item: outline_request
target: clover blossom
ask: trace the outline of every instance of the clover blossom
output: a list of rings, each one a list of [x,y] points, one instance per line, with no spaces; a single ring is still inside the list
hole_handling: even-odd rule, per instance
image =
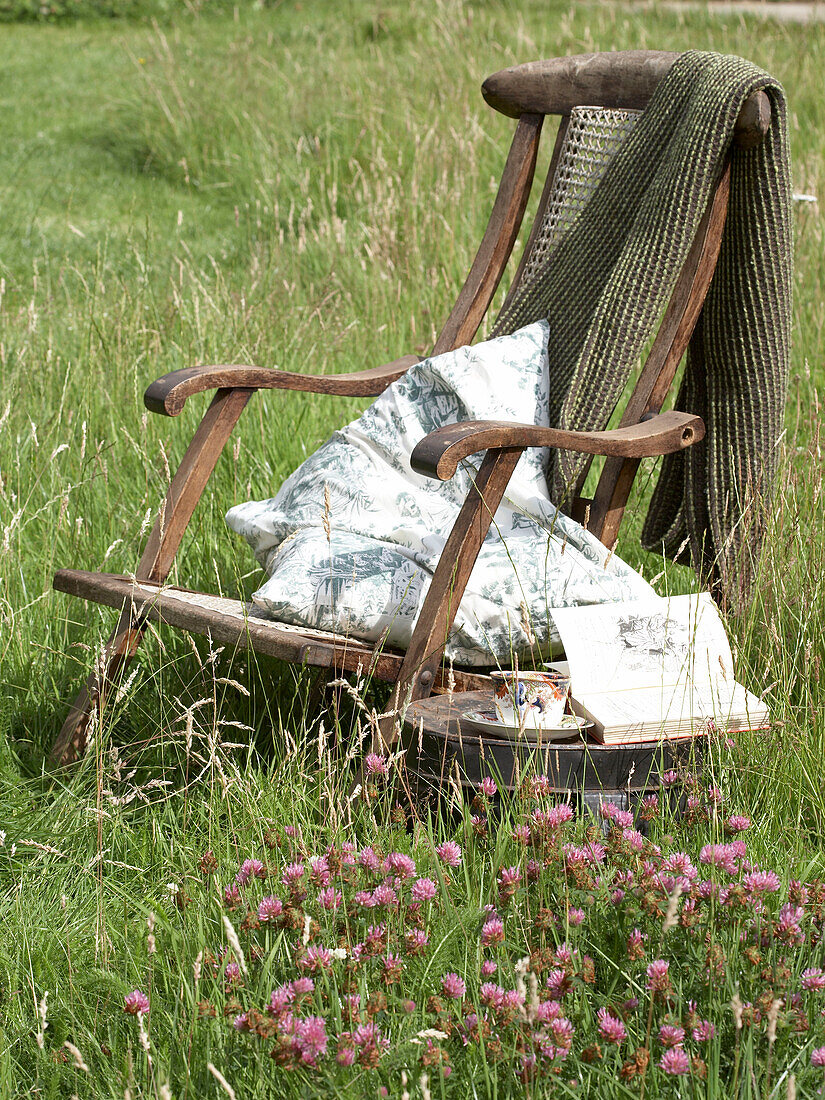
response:
[[[489,946],[496,943],[502,943],[505,937],[504,924],[503,920],[497,916],[492,916],[487,919],[484,924],[481,931],[481,941],[484,946]]]
[[[340,907],[343,900],[343,894],[333,887],[327,887],[320,892],[317,900],[319,905],[323,908],[329,910],[334,910]]]
[[[677,881],[684,880],[688,884],[682,886],[683,890],[689,889],[689,884],[698,879],[698,872],[694,866],[689,856],[683,852],[676,852],[670,854],[665,860],[662,865],[662,870],[677,877]]]
[[[131,1015],[140,1016],[147,1015],[150,1010],[150,1003],[148,997],[140,989],[136,989],[124,997],[124,1012]]]
[[[716,1035],[716,1029],[714,1024],[707,1020],[700,1020],[698,1024],[692,1030],[693,1041],[702,1042],[711,1040]]]
[[[574,817],[572,808],[566,804],[561,804],[551,808],[548,812],[546,821],[549,828],[556,828],[565,823],[570,821]]]
[[[626,941],[628,958],[633,962],[644,957],[644,940],[646,938],[638,928],[634,928],[628,936]]]
[[[326,1022],[321,1016],[310,1016],[305,1018],[295,1021],[292,1044],[294,1049],[304,1064],[311,1067],[316,1067],[318,1058],[326,1054],[328,1042],[326,1031]]]
[[[454,973],[448,973],[442,977],[441,984],[444,995],[451,999],[462,999],[466,993],[466,985],[463,979]]]
[[[390,984],[400,980],[404,969],[404,965],[398,955],[391,952],[383,957],[382,964],[383,979],[386,983]]]
[[[267,1008],[271,1015],[279,1015],[287,1010],[294,1000],[294,994],[291,983],[284,983],[279,987],[272,991]]]
[[[601,843],[594,841],[588,841],[582,847],[569,843],[564,845],[565,858],[569,867],[586,867],[604,862],[606,854],[606,848]]]
[[[731,875],[736,874],[739,868],[739,863],[745,852],[740,852],[735,842],[726,844],[706,844],[700,851],[700,862],[716,867]]]
[[[633,814],[629,811],[621,809],[612,802],[601,802],[599,806],[599,812],[602,817],[620,827],[629,827],[633,825]]]
[[[540,1022],[547,1023],[563,1014],[563,1009],[561,1004],[555,1000],[549,1000],[540,1003],[535,1010],[535,1019]]]
[[[329,886],[331,880],[331,876],[329,868],[329,861],[326,855],[311,858],[309,863],[310,871],[310,880],[315,886],[325,887]]]
[[[425,932],[421,929],[413,929],[405,932],[405,941],[408,953],[412,955],[417,955],[422,954],[428,945],[429,939]]]
[[[303,863],[297,862],[287,865],[284,869],[281,880],[284,886],[289,887],[297,883],[303,877],[305,869]]]
[[[446,866],[456,868],[461,865],[462,857],[461,847],[455,841],[446,841],[435,849],[436,854]]]
[[[825,973],[819,968],[808,968],[802,972],[801,979],[801,985],[803,989],[808,992],[819,992],[825,989]]]
[[[437,885],[432,879],[425,877],[416,880],[411,889],[411,897],[416,901],[420,902],[433,900],[437,894]]]
[[[669,973],[669,962],[658,958],[649,964],[646,971],[647,977],[647,988],[653,992],[663,992],[667,990],[670,984]]]
[[[778,875],[772,871],[764,871],[756,870],[744,875],[742,880],[742,884],[747,891],[756,895],[778,891],[780,887],[780,881]]]
[[[502,1004],[504,996],[504,989],[496,983],[492,982],[485,982],[481,984],[480,993],[480,999],[482,1004],[489,1007],[497,1008]]]
[[[642,851],[645,845],[645,839],[639,831],[634,828],[626,827],[622,829],[622,838],[634,851]]]
[[[414,860],[405,854],[394,852],[389,855],[387,859],[388,867],[399,877],[403,879],[412,878],[416,872],[416,865]]]
[[[690,1073],[690,1063],[687,1053],[680,1047],[674,1047],[665,1051],[659,1063],[659,1068],[665,1073],[669,1075],[685,1075]]]
[[[240,886],[245,886],[252,877],[262,879],[266,877],[266,871],[265,866],[262,861],[255,859],[245,859],[235,877],[235,882]]]
[[[378,754],[374,753],[368,753],[365,757],[364,761],[367,773],[370,776],[386,777],[389,773],[389,768],[386,760]]]
[[[781,908],[776,927],[777,937],[784,942],[800,944],[804,941],[804,934],[800,926],[805,914],[804,907],[796,906],[791,903],[786,903]]]
[[[555,997],[560,997],[570,988],[570,982],[567,973],[564,969],[557,968],[550,971],[546,980],[547,987]]]
[[[684,1029],[680,1026],[668,1024],[663,1024],[660,1028],[658,1037],[663,1046],[668,1047],[675,1047],[680,1046],[684,1043],[685,1033]]]
[[[618,1046],[626,1039],[626,1029],[624,1023],[619,1019],[611,1014],[607,1008],[603,1007],[597,1011],[598,1028],[599,1033],[606,1042]]]
[[[260,922],[265,923],[275,920],[283,914],[283,905],[280,899],[274,896],[267,896],[261,900],[258,906],[258,918]]]
[[[398,901],[398,896],[395,890],[386,883],[382,883],[372,892],[372,907],[391,907],[397,905]]]
[[[501,869],[498,878],[499,886],[500,890],[514,891],[520,883],[522,878],[521,870],[517,865]]]
[[[556,1017],[550,1021],[549,1029],[557,1046],[568,1052],[571,1048],[574,1036],[575,1030],[571,1022],[566,1017]]]
[[[371,846],[368,846],[361,850],[357,857],[357,861],[360,866],[366,870],[376,873],[380,872],[382,868],[382,862]]]
[[[527,784],[528,794],[533,798],[538,798],[545,797],[551,792],[551,785],[548,777],[543,775],[529,777]]]
[[[307,947],[303,957],[298,959],[297,966],[302,970],[307,970],[313,973],[320,971],[329,969],[332,964],[332,956],[330,951],[326,948],[320,946],[312,945]]]

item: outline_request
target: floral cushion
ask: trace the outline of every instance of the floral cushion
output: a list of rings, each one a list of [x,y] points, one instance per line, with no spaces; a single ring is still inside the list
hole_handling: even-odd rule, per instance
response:
[[[415,473],[410,466],[411,451],[422,438],[438,426],[471,419],[509,420],[547,426],[547,322],[541,321],[507,336],[433,357],[413,366],[357,419],[336,433],[286,480],[274,498],[237,505],[226,516],[229,526],[246,538],[269,577],[252,600],[281,621],[375,642],[385,636],[388,645],[405,648],[443,547],[484,455],[472,456],[449,482],[440,482]],[[483,666],[507,662],[533,642],[548,653],[559,638],[552,625],[552,607],[619,601],[653,594],[645,580],[550,502],[545,482],[546,451],[532,448],[523,454],[476,562],[445,650],[458,665]]]

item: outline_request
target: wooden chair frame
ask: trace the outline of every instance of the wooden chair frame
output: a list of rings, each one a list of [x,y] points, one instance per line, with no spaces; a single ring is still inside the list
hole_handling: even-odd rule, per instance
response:
[[[446,638],[482,544],[520,456],[527,447],[556,447],[607,457],[592,501],[581,497],[582,476],[569,509],[608,547],[614,544],[640,458],[667,454],[698,442],[705,435],[701,418],[684,413],[660,411],[698,320],[717,260],[727,211],[730,177],[729,160],[724,166],[677,281],[659,329],[618,428],[601,432],[577,432],[500,422],[468,422],[438,428],[416,447],[412,460],[416,470],[441,480],[453,476],[461,459],[485,450],[479,474],[462,508],[440,558],[406,655],[253,620],[244,621],[186,603],[179,589],[163,587],[188,524],[219,457],[246,404],[257,389],[280,389],[352,396],[377,396],[420,358],[411,354],[376,368],[338,376],[311,376],[244,365],[200,366],[172,372],[149,385],[144,398],[148,410],[176,417],[190,397],[203,391],[216,391],[172,481],[133,578],[63,569],[54,576],[55,589],[121,609],[117,624],[104,648],[103,660],[77,697],[50,754],[55,762],[70,763],[83,752],[92,708],[104,705],[108,687],[134,656],[149,620],[164,621],[227,642],[340,673],[365,666],[380,679],[396,682],[395,707],[428,695],[437,685]],[[543,217],[572,108],[586,105],[642,109],[677,55],[655,51],[631,51],[538,61],[496,73],[485,81],[481,91],[491,107],[518,120],[488,225],[458,300],[435,343],[432,355],[471,343],[491,303],[517,239],[531,191],[544,119],[549,113],[561,116],[547,180],[509,297],[516,292]],[[748,99],[737,121],[734,142],[747,148],[763,140],[770,123],[770,103],[762,91]],[[384,751],[394,745],[401,724],[391,719],[384,722],[374,748]],[[459,688],[479,687],[479,676],[457,675]]]

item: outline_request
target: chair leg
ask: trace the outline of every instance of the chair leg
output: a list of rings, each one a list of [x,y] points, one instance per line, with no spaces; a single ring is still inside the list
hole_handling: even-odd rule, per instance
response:
[[[401,733],[403,714],[410,702],[430,695],[442,658],[446,641],[474,565],[524,447],[490,449],[486,453],[476,478],[470,489],[443,549],[423,604],[385,716],[374,733],[370,748],[371,753],[386,755],[394,751],[399,741],[407,748]],[[364,786],[366,778],[364,759],[350,788],[350,794]]]
[[[189,521],[227,440],[253,391],[248,389],[224,389],[217,391],[186,451],[170,486],[136,571],[137,579],[160,583],[166,579]],[[89,720],[95,707],[101,708],[105,700],[106,687],[130,662],[140,643],[144,628],[131,612],[124,609],[112,634],[105,645],[99,667],[89,678],[74,703],[51,750],[50,761],[59,764],[68,764],[78,759],[86,745]]]
[[[135,620],[131,612],[125,610],[121,613],[117,626],[105,644],[98,666],[89,677],[75,700],[50,752],[50,761],[56,765],[67,765],[73,763],[83,755],[87,743],[89,726],[94,710],[100,713],[104,705],[108,688],[130,663],[136,652],[144,632],[143,626]]]

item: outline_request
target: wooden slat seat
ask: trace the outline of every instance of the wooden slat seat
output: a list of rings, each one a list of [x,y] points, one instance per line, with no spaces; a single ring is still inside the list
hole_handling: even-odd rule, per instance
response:
[[[197,592],[171,585],[140,581],[128,576],[63,568],[54,575],[54,587],[59,591],[113,608],[130,610],[134,617],[181,628],[212,639],[222,644],[255,651],[291,662],[342,671],[354,671],[361,667],[385,681],[395,681],[404,655],[385,648],[377,652],[375,647],[357,640],[277,622],[251,603]]]
[[[144,620],[179,628],[237,649],[248,649],[292,663],[330,670],[337,674],[359,671],[386,682],[396,681],[404,656],[403,652],[383,645],[377,646],[344,636],[279,622],[250,602],[202,593],[178,586],[144,581],[124,575],[61,568],[54,576],[53,585],[55,590],[128,613],[136,623]],[[456,685],[465,691],[477,686],[483,675],[463,670],[455,670]]]

